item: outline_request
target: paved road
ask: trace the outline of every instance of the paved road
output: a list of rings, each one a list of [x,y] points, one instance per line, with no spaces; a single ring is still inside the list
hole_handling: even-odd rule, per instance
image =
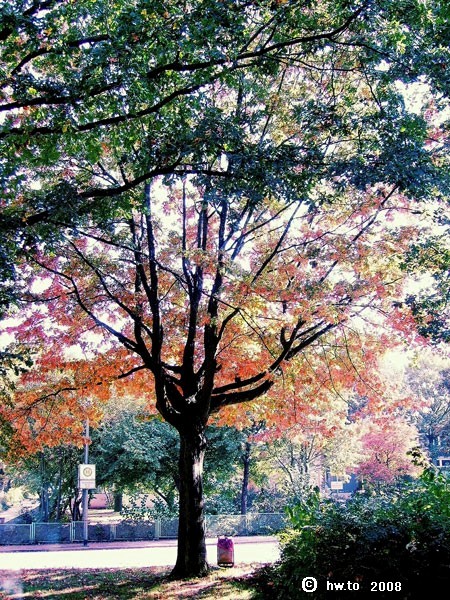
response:
[[[0,547],[0,570],[46,569],[57,568],[134,568],[154,566],[165,566],[172,567],[176,560],[176,540],[162,540],[155,541],[120,543],[90,543],[86,548],[80,544],[60,545]],[[246,564],[255,563],[264,564],[276,561],[279,556],[279,549],[277,537],[234,537],[234,552],[235,564]],[[210,565],[217,565],[217,538],[207,538],[207,558]]]

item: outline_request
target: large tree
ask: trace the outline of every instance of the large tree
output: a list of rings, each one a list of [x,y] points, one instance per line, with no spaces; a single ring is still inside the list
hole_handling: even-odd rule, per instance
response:
[[[401,304],[400,258],[415,232],[394,214],[418,209],[429,196],[440,203],[447,193],[444,121],[428,123],[418,107],[411,111],[399,83],[425,82],[436,104],[445,105],[448,89],[449,6],[444,0],[400,0],[246,1],[63,0],[15,1],[4,7],[0,22],[2,95],[1,160],[2,302],[17,299],[22,336],[40,347],[36,357],[42,380],[30,375],[20,401],[43,411],[32,418],[34,431],[51,428],[54,407],[75,408],[81,396],[103,391],[114,377],[127,378],[180,434],[180,511],[176,576],[199,575],[207,571],[203,513],[202,468],[206,445],[205,428],[212,413],[234,411],[263,396],[272,398],[272,415],[278,410],[281,424],[297,417],[290,386],[283,387],[292,366],[309,349],[331,354],[358,342],[355,328],[378,315],[378,324],[408,330],[408,307]],[[295,390],[312,385],[310,372],[295,370]],[[40,301],[33,313],[27,306]]]

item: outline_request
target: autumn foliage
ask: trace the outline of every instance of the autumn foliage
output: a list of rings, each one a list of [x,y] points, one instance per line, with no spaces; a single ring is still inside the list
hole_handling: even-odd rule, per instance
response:
[[[370,485],[376,485],[380,483],[391,483],[407,475],[418,475],[422,470],[413,464],[411,453],[419,445],[416,428],[400,419],[389,419],[385,418],[375,419],[368,423],[361,435],[362,449],[364,458],[358,466],[357,473],[359,478]]]
[[[392,298],[402,293],[397,258],[413,234],[412,226],[385,228],[382,235],[377,221],[401,202],[396,194],[374,195],[349,193],[340,213],[325,208],[312,213],[295,202],[286,205],[268,197],[257,210],[246,208],[246,227],[238,229],[223,201],[220,209],[207,205],[201,210],[202,198],[188,180],[181,185],[161,186],[154,198],[155,224],[134,209],[126,220],[115,220],[112,234],[82,226],[56,245],[51,256],[42,254],[31,257],[23,271],[24,300],[31,303],[22,313],[16,335],[35,349],[35,366],[22,379],[16,395],[15,420],[24,452],[60,441],[53,428],[61,428],[70,440],[79,437],[82,420],[88,415],[95,423],[112,386],[126,386],[128,392],[147,396],[150,411],[155,400],[153,375],[148,365],[155,318],[150,285],[152,270],[143,240],[152,241],[153,226],[158,232],[154,250],[158,271],[158,319],[161,335],[160,360],[173,395],[195,388],[203,377],[209,332],[215,331],[214,378],[211,400],[212,413],[220,409],[220,422],[245,424],[237,404],[241,398],[252,403],[252,413],[280,429],[303,423],[325,411],[331,396],[350,390],[371,398],[374,411],[384,406],[387,397],[377,373],[377,356],[406,336],[414,338],[413,320],[402,306],[392,306]],[[190,370],[190,380],[181,372],[186,361]],[[255,400],[262,392],[267,392],[264,403]]]

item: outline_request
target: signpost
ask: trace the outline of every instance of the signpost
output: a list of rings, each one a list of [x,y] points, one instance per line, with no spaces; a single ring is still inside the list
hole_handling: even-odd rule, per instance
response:
[[[89,489],[94,489],[96,486],[96,469],[94,464],[89,464],[89,420],[86,418],[86,424],[84,454],[84,464],[80,464],[78,468],[78,488],[82,490],[83,497],[82,498],[83,524],[83,545],[88,546],[88,503],[89,497],[88,495]]]
[[[78,468],[78,485],[79,489],[85,490],[94,489],[96,486],[96,473],[95,464],[80,464]]]

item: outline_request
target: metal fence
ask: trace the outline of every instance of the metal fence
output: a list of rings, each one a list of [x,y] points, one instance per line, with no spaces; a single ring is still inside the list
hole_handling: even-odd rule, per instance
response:
[[[0,545],[15,545],[30,544],[83,542],[83,521],[67,523],[40,523],[22,524],[10,523],[0,524]],[[133,523],[129,522],[109,523],[88,523],[88,540],[93,542],[151,540],[177,538],[178,519],[157,519],[153,522]],[[285,515],[278,513],[249,513],[245,515],[206,515],[206,536],[211,537],[222,535],[235,536],[258,535],[270,535],[278,532],[287,524]]]

